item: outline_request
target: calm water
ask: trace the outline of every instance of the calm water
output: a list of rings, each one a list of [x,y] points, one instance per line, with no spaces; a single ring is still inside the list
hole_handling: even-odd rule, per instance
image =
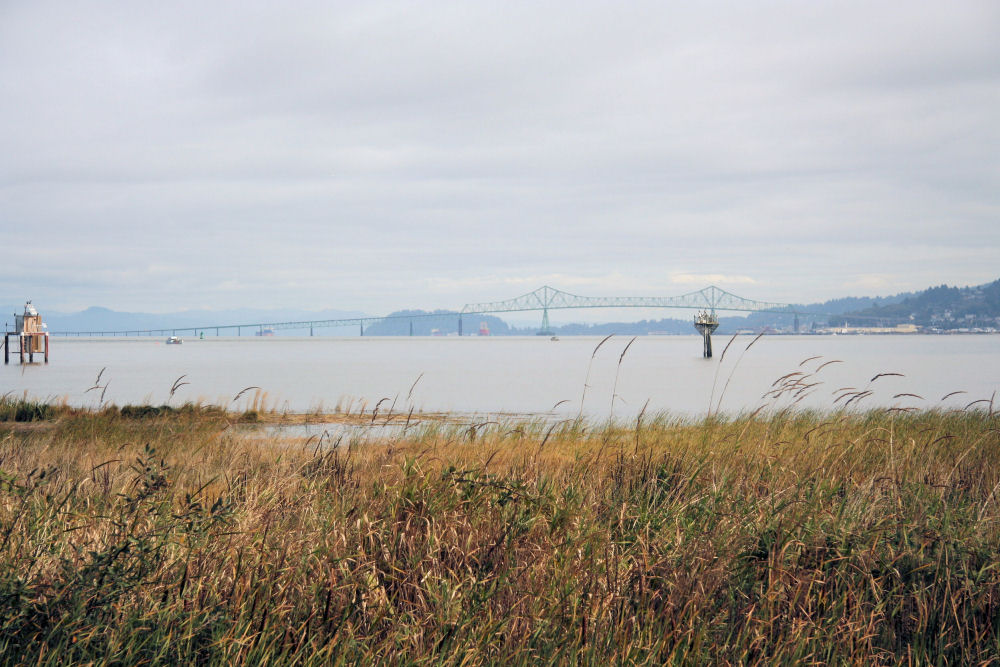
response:
[[[0,392],[39,398],[64,398],[73,405],[97,405],[104,390],[104,401],[121,404],[203,401],[244,409],[253,395],[251,390],[234,403],[232,398],[245,387],[260,386],[270,407],[298,412],[366,404],[369,411],[384,397],[383,412],[394,399],[398,410],[448,411],[488,415],[502,412],[574,415],[579,411],[591,355],[600,338],[568,337],[555,342],[543,337],[454,338],[209,338],[166,346],[162,339],[52,339],[51,364],[0,366]],[[602,346],[594,358],[582,411],[592,417],[636,415],[648,399],[648,410],[700,415],[720,400],[723,412],[756,409],[776,378],[796,370],[813,371],[824,361],[842,360],[824,367],[811,382],[822,381],[799,405],[832,408],[839,387],[873,390],[861,406],[963,406],[975,399],[989,399],[1000,387],[1000,335],[972,336],[764,336],[747,351],[752,336],[739,336],[719,363],[728,336],[715,336],[715,359],[702,359],[700,338],[693,336],[650,336],[637,338],[618,365],[629,337],[614,337]],[[170,398],[170,389],[182,374],[184,384]],[[100,389],[88,392],[101,370]],[[966,391],[940,403],[943,395],[956,391]],[[799,367],[803,359],[822,356]],[[890,372],[901,376],[871,377]],[[913,393],[923,398],[895,395]]]

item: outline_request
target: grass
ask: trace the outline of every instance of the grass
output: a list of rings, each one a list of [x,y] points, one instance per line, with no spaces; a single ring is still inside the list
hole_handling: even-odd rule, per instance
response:
[[[8,394],[0,397],[0,422],[29,422],[47,420],[55,414],[56,408],[48,403],[22,398],[12,398]]]
[[[189,405],[176,408],[41,409],[34,422],[0,420],[0,662],[4,664],[104,664],[287,664],[770,663],[991,663],[1000,659],[1000,420],[988,410],[901,412],[820,412],[780,410],[752,415],[685,420],[664,415],[597,424],[580,420],[467,425],[430,421],[362,447],[318,449],[250,439],[237,427],[243,413]],[[19,413],[5,397],[0,415]]]

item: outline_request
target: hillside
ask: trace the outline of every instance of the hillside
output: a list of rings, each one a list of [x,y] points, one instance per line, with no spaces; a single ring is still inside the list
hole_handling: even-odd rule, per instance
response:
[[[401,319],[389,319],[378,321],[366,327],[365,336],[404,336],[412,334],[416,336],[439,335],[456,335],[458,331],[458,321],[459,315],[456,311],[444,310],[427,311],[416,309],[391,312],[388,317]],[[508,335],[516,332],[508,324],[498,317],[490,315],[475,314],[463,316],[463,335],[474,335],[479,331],[481,324],[485,322],[491,335]],[[409,315],[413,319],[406,319]]]
[[[959,288],[942,285],[908,296],[898,303],[878,305],[850,312],[842,317],[829,319],[832,326],[870,325],[872,318],[883,318],[887,321],[908,321],[921,326],[945,330],[972,328],[990,328],[1000,326],[1000,280],[983,285]]]

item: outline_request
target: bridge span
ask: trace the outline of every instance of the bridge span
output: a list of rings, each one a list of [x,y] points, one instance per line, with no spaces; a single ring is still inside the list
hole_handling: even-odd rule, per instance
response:
[[[592,297],[576,295],[547,286],[542,287],[515,298],[502,301],[466,304],[460,312],[466,314],[536,311],[541,310],[543,314],[540,334],[548,333],[550,328],[548,311],[557,309],[634,308],[698,309],[714,315],[717,310],[753,312],[771,312],[797,315],[793,306],[787,304],[752,300],[733,294],[715,286],[710,286],[694,292],[672,297]]]
[[[460,310],[410,314],[333,319],[227,324],[209,324],[204,326],[94,331],[73,331],[51,332],[54,336],[145,336],[191,334],[213,332],[218,336],[224,332],[230,335],[243,335],[245,329],[251,335],[280,330],[309,330],[311,336],[316,329],[358,326],[360,334],[364,335],[365,328],[377,322],[397,320],[409,320],[412,334],[412,321],[424,318],[457,317],[459,335],[462,335],[462,317],[468,315],[531,311],[542,311],[541,334],[550,334],[549,311],[565,309],[636,308],[693,309],[715,316],[716,311],[757,312],[769,312],[795,315],[797,328],[798,314],[792,305],[748,299],[714,286],[673,297],[591,297],[572,294],[549,286],[543,287],[508,300],[465,304]]]

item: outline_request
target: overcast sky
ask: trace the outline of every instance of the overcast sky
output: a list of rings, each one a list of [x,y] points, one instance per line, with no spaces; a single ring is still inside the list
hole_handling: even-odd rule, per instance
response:
[[[32,2],[0,2],[0,304],[32,298],[41,310],[75,310],[94,305],[156,313],[189,308],[279,307],[358,309],[376,315],[400,308],[440,308],[516,296],[546,283],[582,295],[676,295],[714,284],[746,297],[782,302],[812,302],[845,295],[883,295],[940,284],[978,284],[1000,278],[1000,2],[980,2],[462,2]]]

